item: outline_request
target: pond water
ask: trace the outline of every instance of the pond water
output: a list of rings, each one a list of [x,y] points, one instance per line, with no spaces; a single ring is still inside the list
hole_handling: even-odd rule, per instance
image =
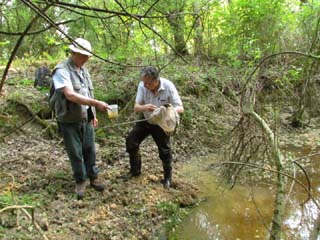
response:
[[[205,200],[196,207],[190,213],[177,228],[170,232],[169,239],[198,240],[238,240],[265,239],[268,234],[267,229],[271,222],[273,212],[274,198],[274,187],[266,182],[262,182],[253,186],[249,185],[242,185],[238,184],[231,190],[222,187],[216,176],[218,174],[213,170],[208,170],[208,166],[216,161],[217,156],[212,156],[207,159],[198,159],[189,164],[184,167],[183,172],[184,176],[190,176],[190,181],[198,187],[202,193],[202,196]],[[309,201],[302,206],[301,204],[307,199],[307,195],[302,188],[295,184],[288,199],[285,212],[285,219],[284,224],[285,234],[284,239],[301,240],[307,240],[311,229],[319,211],[313,202]],[[309,159],[306,167],[312,184],[312,192],[315,198],[319,199],[320,195],[320,175],[318,168],[320,160],[320,156],[318,155]],[[298,155],[306,155],[310,149],[305,148],[301,151],[295,150]],[[305,182],[298,170],[297,175],[300,180]],[[288,190],[291,185],[291,180],[288,183]]]

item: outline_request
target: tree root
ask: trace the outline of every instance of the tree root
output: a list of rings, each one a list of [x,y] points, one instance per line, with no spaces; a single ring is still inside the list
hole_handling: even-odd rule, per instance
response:
[[[17,100],[11,100],[9,101],[17,106],[20,106],[24,108],[31,117],[18,126],[17,126],[8,133],[0,137],[1,141],[2,140],[6,137],[14,132],[15,132],[20,129],[25,125],[30,122],[34,121],[45,129],[45,131],[49,136],[52,139],[59,139],[59,137],[57,133],[57,127],[56,125],[46,121],[42,119],[34,112],[30,106]]]

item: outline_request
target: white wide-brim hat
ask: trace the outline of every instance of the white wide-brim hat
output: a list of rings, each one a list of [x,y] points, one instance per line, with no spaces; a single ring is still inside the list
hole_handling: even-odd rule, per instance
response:
[[[92,50],[90,42],[82,38],[77,38],[73,44],[69,45],[69,49],[73,52],[76,52],[84,55],[91,56],[93,55],[90,53]]]

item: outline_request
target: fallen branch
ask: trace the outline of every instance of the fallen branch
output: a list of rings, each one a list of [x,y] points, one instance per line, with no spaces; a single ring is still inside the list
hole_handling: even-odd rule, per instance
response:
[[[25,205],[12,205],[14,206],[9,206],[4,208],[0,210],[0,213],[2,213],[2,212],[15,209],[20,210],[28,217],[37,230],[43,238],[43,239],[48,240],[49,240],[47,236],[45,235],[41,229],[41,227],[35,222],[34,217],[25,209],[30,209],[34,210],[34,208],[33,206]]]
[[[16,209],[34,209],[34,206],[26,205],[11,205],[13,206],[8,206],[2,209],[0,209],[0,213],[11,210]]]
[[[3,139],[8,136],[14,132],[15,132],[23,127],[23,126],[32,121],[35,119],[35,116],[32,116],[32,117],[28,119],[22,123],[18,126],[13,129],[7,133],[1,136],[0,139]]]
[[[46,238],[46,236],[41,229],[41,227],[35,222],[34,217],[29,214],[23,207],[22,210],[29,219],[32,220],[33,225],[35,226],[37,230],[43,238],[43,239],[48,240],[49,240],[47,236]]]
[[[41,229],[41,228],[37,222],[35,220],[34,215],[34,211],[35,207],[30,205],[9,205],[11,206],[7,206],[1,209],[0,210],[0,214],[4,212],[9,211],[17,210],[16,213],[16,222],[17,226],[19,226],[19,222],[18,220],[20,215],[20,211],[24,213],[30,220],[33,225],[34,225],[36,229],[43,238],[43,239],[48,240],[50,240],[46,236]],[[11,174],[0,172],[0,175],[5,175],[9,176],[12,180],[12,184],[10,185],[14,186],[15,184],[15,180],[13,175]],[[32,215],[30,215],[30,213],[25,209],[31,209],[32,211]]]

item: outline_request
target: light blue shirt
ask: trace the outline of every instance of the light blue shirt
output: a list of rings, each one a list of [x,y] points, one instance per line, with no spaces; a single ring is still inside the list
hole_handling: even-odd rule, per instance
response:
[[[66,70],[62,68],[60,68],[56,70],[52,78],[53,79],[53,83],[56,90],[61,91],[62,88],[65,87],[69,87],[73,88],[72,82],[70,78],[70,73]],[[82,85],[82,86],[84,90],[84,95],[85,97],[89,97],[88,90],[87,86],[84,86],[83,82]],[[81,70],[77,73],[83,78],[83,71]],[[85,106],[87,110],[88,107],[89,106]]]
[[[56,90],[60,89],[64,87],[69,87],[73,88],[73,86],[70,78],[70,74],[67,70],[63,69],[57,69],[54,74],[52,78],[53,80],[54,86]]]
[[[160,78],[160,84],[159,88],[155,94],[151,91],[148,89],[144,87],[144,83],[142,81],[139,83],[135,102],[142,105],[147,104],[152,104],[158,107],[162,106],[169,103],[174,107],[182,107],[182,102],[179,95],[177,90],[173,83],[169,80],[164,78]],[[151,113],[152,112],[143,112],[145,118],[149,118]]]

